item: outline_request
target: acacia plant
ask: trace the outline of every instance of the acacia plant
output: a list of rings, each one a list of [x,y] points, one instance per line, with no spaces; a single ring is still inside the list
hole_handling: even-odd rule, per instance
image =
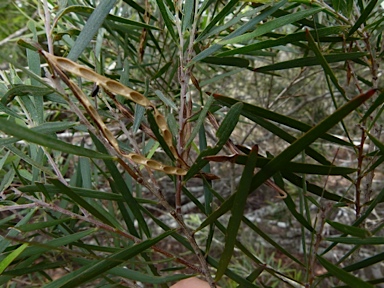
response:
[[[384,199],[383,176],[384,147],[381,134],[383,93],[379,86],[383,53],[383,12],[377,0],[245,1],[180,0],[35,1],[24,4],[21,0],[14,3],[26,18],[22,37],[16,34],[1,43],[16,41],[25,52],[16,56],[0,55],[7,68],[1,71],[0,138],[1,197],[0,284],[10,287],[167,287],[179,280],[198,275],[214,287],[334,287],[345,284],[349,287],[371,287],[384,281],[381,263],[384,257],[380,249],[384,243],[380,206]],[[26,17],[32,6],[37,12],[32,19]]]

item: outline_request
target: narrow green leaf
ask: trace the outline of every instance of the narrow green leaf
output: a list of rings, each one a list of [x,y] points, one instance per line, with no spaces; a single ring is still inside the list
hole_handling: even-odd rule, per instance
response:
[[[11,121],[0,118],[0,130],[7,134],[27,141],[33,143],[67,153],[91,158],[108,159],[113,159],[113,157],[109,155],[100,153],[92,150],[72,145],[49,136],[39,133],[27,128],[17,124]]]
[[[314,52],[325,73],[325,74],[329,76],[332,82],[344,98],[346,99],[345,92],[345,91],[340,85],[337,78],[333,72],[327,61],[322,53],[319,49],[314,40],[311,34],[307,28],[306,33],[306,34],[310,49]]]
[[[334,276],[348,285],[353,288],[373,288],[374,286],[350,274],[344,270],[336,266],[328,261],[322,257],[317,255],[317,259],[323,267],[327,269],[329,273],[330,273]]]
[[[29,244],[28,243],[24,243],[26,244],[23,244],[19,247],[13,251],[3,259],[0,263],[0,276],[4,271],[19,255],[27,248]]]
[[[289,194],[287,194],[287,197],[283,199],[289,211],[291,212],[292,216],[294,216],[299,223],[309,231],[313,233],[317,233],[316,232],[315,230],[307,220],[301,213],[297,212],[295,203],[294,202]]]
[[[184,33],[186,30],[191,28],[192,23],[195,10],[195,2],[197,1],[185,1],[183,5],[183,9],[182,26],[182,32]]]
[[[305,183],[307,191],[320,197],[336,202],[341,202],[345,203],[352,204],[355,202],[351,200],[342,196],[332,193],[324,189],[324,188],[309,182],[304,180],[304,178],[292,173],[285,170],[280,170],[282,175],[283,175],[284,179],[286,179],[290,182],[298,187],[302,187],[304,182]]]
[[[154,80],[160,77],[163,77],[166,73],[173,63],[173,62],[170,61],[165,64],[153,75],[152,80]],[[157,91],[159,91],[158,89]]]
[[[5,104],[9,102],[16,96],[22,96],[26,95],[37,96],[44,96],[54,92],[54,90],[46,87],[37,86],[29,85],[16,85],[7,91],[7,93],[2,96],[2,98],[1,103]]]
[[[366,238],[372,234],[367,230],[362,228],[361,228],[333,221],[329,220],[326,220],[326,222],[334,228],[343,233],[344,233],[361,238]]]
[[[258,147],[254,146],[251,151],[249,155],[243,171],[237,191],[231,211],[231,216],[228,225],[225,237],[225,245],[224,250],[221,256],[216,274],[215,281],[219,281],[224,274],[232,257],[234,250],[236,240],[244,212],[247,199],[251,185],[252,179],[258,156]]]
[[[72,61],[76,61],[86,47],[88,47],[89,43],[97,32],[100,27],[109,13],[109,12],[114,6],[117,0],[111,0],[109,1],[101,1],[95,9],[89,18],[87,22],[81,31],[81,32],[67,57]]]
[[[122,201],[122,196],[120,195],[112,194],[108,192],[102,192],[97,190],[78,188],[80,187],[75,187],[69,186],[72,190],[82,197],[99,199],[115,201]],[[36,185],[27,185],[29,186],[24,186],[19,188],[20,191],[23,192],[27,193],[40,192],[40,188]],[[53,185],[48,184],[44,184],[45,189],[51,194],[56,194],[60,192],[60,189],[56,187]]]
[[[217,23],[223,19],[232,11],[235,6],[239,1],[240,0],[231,0],[226,5],[209,23],[205,28],[199,35],[195,41],[198,42],[205,39],[206,33],[207,35],[216,24]]]
[[[254,223],[244,216],[242,220],[244,223],[246,225],[251,229],[258,235],[264,239],[267,242],[289,258],[291,259],[304,268],[304,264],[299,260],[290,252],[285,249],[275,241],[267,234],[261,229],[254,224]],[[262,222],[261,225],[263,225]]]
[[[218,144],[220,144],[224,145],[230,137],[233,130],[236,126],[239,120],[239,118],[243,105],[244,104],[239,102],[232,106],[223,120],[216,133],[216,135],[219,139]]]
[[[159,90],[155,90],[155,93],[163,103],[170,107],[176,111],[178,110],[177,106],[176,105],[172,100],[167,97]]]
[[[185,145],[185,147],[189,147],[189,146],[195,138],[196,136],[203,124],[207,113],[208,113],[209,109],[214,101],[214,99],[211,95],[207,100],[203,108],[199,114],[198,120],[197,120],[193,129],[191,133],[190,137]]]
[[[19,276],[24,276],[30,273],[38,272],[41,273],[45,272],[50,269],[55,269],[61,267],[63,267],[69,263],[65,261],[56,261],[53,263],[43,263],[35,264],[31,267],[27,268],[20,268],[12,270],[8,270],[2,273],[4,274],[2,275]]]
[[[190,275],[178,274],[166,276],[159,276],[149,275],[136,270],[132,270],[125,267],[114,267],[108,271],[109,274],[119,276],[130,280],[142,282],[142,283],[157,284],[168,283],[181,280],[190,277]],[[88,266],[95,265],[97,261],[92,261],[82,258],[78,258],[74,261],[84,266]],[[163,271],[166,269],[162,269]]]
[[[301,31],[295,33],[284,36],[274,40],[268,40],[262,41],[241,47],[222,52],[216,55],[217,57],[221,57],[233,55],[238,54],[248,54],[255,51],[268,48],[294,43],[300,41],[306,41],[306,31]],[[339,33],[345,30],[347,26],[336,26],[330,27],[320,28],[316,30],[311,30],[310,33],[314,36],[319,37],[321,42],[321,37],[327,36]],[[340,42],[342,39],[340,36]]]
[[[221,103],[229,107],[239,102],[243,103],[243,108],[241,114],[251,120],[256,121],[258,116],[259,117],[265,118],[284,125],[298,130],[302,132],[306,132],[312,128],[312,126],[289,117],[254,105],[237,100],[236,99],[217,94],[214,94],[215,99]],[[340,139],[330,134],[326,134],[319,137],[323,139],[334,143],[339,145],[346,146],[353,146],[353,144]],[[282,138],[287,141],[290,142],[289,138],[283,137]],[[281,136],[279,133],[278,135],[280,138]],[[287,132],[286,135],[290,135]]]
[[[74,6],[69,6],[64,9],[57,15],[55,19],[57,21],[63,16],[66,14],[73,13],[87,16],[92,15],[95,9],[91,7],[82,6],[76,5],[72,5]],[[108,14],[105,18],[107,20],[113,21],[118,23],[125,24],[129,25],[133,27],[150,29],[155,30],[159,30],[157,27],[144,23],[131,20],[127,18],[124,18],[109,14],[109,11]]]
[[[91,214],[103,222],[111,226],[116,228],[115,225],[103,214],[107,214],[108,212],[104,210],[105,212],[103,213],[99,212],[99,210],[103,210],[102,208],[98,209],[97,209],[93,206],[96,204],[91,205],[81,197],[78,195],[70,188],[56,179],[51,178],[49,181],[60,190],[61,193],[65,194],[78,204],[88,211]]]
[[[145,111],[145,107],[144,107],[140,105],[136,104],[135,107],[135,111],[133,127],[133,132],[136,133],[140,127],[141,124],[144,117]]]
[[[307,67],[312,66],[321,65],[317,57],[305,57],[303,58],[286,61],[257,68],[253,69],[253,71],[258,72],[266,72],[293,68],[302,67]],[[348,60],[352,60],[359,59],[362,57],[367,56],[367,54],[363,52],[353,52],[349,53],[339,53],[335,54],[323,55],[327,63],[331,63],[342,62]]]
[[[381,253],[365,259],[361,261],[347,266],[342,269],[349,272],[359,270],[384,261],[384,252]]]
[[[73,277],[68,281],[61,285],[55,287],[69,288],[76,287],[89,281],[101,275],[106,272],[110,269],[122,264],[127,260],[130,259],[138,254],[151,247],[161,240],[175,232],[170,230],[152,239],[146,240],[140,243],[127,248],[123,249],[119,252],[113,254],[107,258],[98,262],[87,269],[81,273]],[[50,283],[53,284],[54,282]]]
[[[265,166],[253,177],[252,184],[252,191],[257,188],[278,171],[279,171],[295,156],[303,150],[314,141],[340,121],[351,112],[367,100],[377,91],[373,89],[365,93],[357,96],[344,105],[317,125],[312,128],[294,142],[272,160]],[[208,225],[212,223],[226,212],[232,207],[236,193],[232,195],[216,210],[204,221],[204,225]],[[201,223],[200,228],[203,226]]]
[[[283,167],[289,161],[330,129],[372,96],[376,90],[372,89],[365,93],[359,95],[354,98],[323,120],[317,125],[312,128],[294,142],[281,153],[274,158],[254,176],[252,188],[255,189],[261,185],[266,180]]]
[[[5,237],[1,236],[0,237],[0,253],[3,253],[8,247],[11,243],[11,241],[10,239],[14,238],[21,232],[17,230],[18,227],[23,225],[29,222],[32,217],[39,209],[33,209],[27,213],[15,226],[13,227],[17,229],[12,229],[9,231],[8,232]]]
[[[384,187],[380,192],[373,200],[369,205],[368,208],[365,209],[363,213],[353,224],[353,226],[358,226],[364,222],[371,214],[378,204],[384,201]]]
[[[361,239],[363,238],[349,237],[328,237],[324,239],[331,242],[348,244],[359,245],[383,245],[384,243],[384,237],[373,237],[367,238]]]
[[[156,2],[157,4],[163,19],[166,26],[171,36],[175,43],[178,43],[177,37],[173,28],[173,24],[174,25],[172,20],[170,17],[170,13],[168,8],[164,2],[163,0],[156,0]]]
[[[123,204],[124,201],[128,205],[130,210],[138,222],[139,226],[149,238],[151,234],[147,224],[140,210],[140,206],[138,203],[137,199],[134,198],[118,168],[114,162],[105,158],[104,162],[114,181],[110,183],[111,187],[113,191],[115,190],[120,193],[123,197],[123,201],[117,202]],[[139,237],[134,225],[130,225],[135,221],[127,216],[126,209],[124,205],[119,205],[122,214],[126,216],[125,220],[129,229],[130,233]],[[103,146],[103,145],[92,133],[91,136],[98,150],[104,153],[108,150]]]
[[[275,5],[264,10],[254,18],[249,21],[245,24],[236,30],[231,33],[231,34],[227,36],[222,40],[226,40],[231,39],[237,36],[241,35],[247,31],[254,28],[258,23],[264,20],[269,16],[275,12],[287,2],[287,0],[283,0],[275,4]],[[193,65],[195,62],[200,61],[205,58],[211,55],[215,52],[223,47],[223,45],[221,44],[213,44],[208,48],[204,50],[193,58],[189,64],[189,65]]]
[[[18,230],[25,232],[27,232],[42,229],[59,225],[60,224],[64,223],[72,219],[72,218],[69,217],[61,219],[53,220],[45,222],[29,223],[30,224],[20,225],[22,226],[18,227]]]
[[[45,243],[34,243],[34,246],[31,246],[26,249],[20,254],[18,258],[23,258],[31,256],[35,256],[43,253],[47,251],[50,251],[59,247],[64,246],[77,241],[94,233],[99,229],[93,228],[91,228],[86,230],[68,235],[52,240],[48,241]]]
[[[368,132],[366,132],[371,141],[379,148],[382,154],[384,154],[384,143],[382,142],[374,136]]]
[[[212,148],[208,148],[200,153],[198,157],[194,163],[190,168],[184,178],[184,182],[188,180],[201,170],[204,166],[208,164],[208,160],[204,159],[204,157],[217,154],[222,148],[228,140],[232,133],[236,125],[239,120],[240,113],[242,108],[242,103],[237,103],[231,107],[221,124],[216,133],[216,135],[219,139],[215,146]]]
[[[313,8],[301,11],[280,17],[276,19],[267,22],[259,26],[252,32],[226,40],[219,42],[220,45],[232,44],[241,42],[245,42],[252,39],[260,36],[272,31],[273,30],[295,22],[320,12],[324,8]]]
[[[3,113],[13,117],[17,119],[25,120],[24,119],[23,117],[12,110],[4,105],[1,101],[0,104],[0,111],[3,112]]]
[[[360,16],[357,20],[354,25],[349,32],[348,35],[352,35],[368,18],[370,14],[376,5],[378,1],[379,0],[371,0],[367,6],[362,12]]]
[[[287,172],[307,174],[324,175],[345,175],[356,172],[355,168],[342,167],[327,165],[319,165],[302,163],[294,162],[289,162],[286,167],[282,167],[281,171]],[[260,155],[259,154],[259,158],[257,162],[257,167],[264,167],[269,161],[274,158],[266,158]],[[234,162],[238,164],[245,165],[247,160],[248,156],[244,155],[238,155],[234,158]]]
[[[210,64],[226,66],[244,67],[248,67],[249,65],[249,60],[237,57],[207,57],[203,59],[202,62]]]
[[[368,109],[360,121],[360,123],[362,123],[380,106],[384,103],[384,93],[383,91],[369,107]],[[376,123],[376,121],[373,121],[373,123]]]

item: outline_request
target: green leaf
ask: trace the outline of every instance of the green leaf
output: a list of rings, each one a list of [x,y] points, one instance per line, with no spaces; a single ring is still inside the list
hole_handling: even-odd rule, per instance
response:
[[[252,32],[226,40],[220,41],[219,43],[220,45],[233,44],[241,42],[245,42],[252,39],[260,36],[272,31],[273,30],[295,22],[320,12],[324,8],[313,8],[301,11],[286,15],[270,21],[267,21],[266,23],[259,26]]]
[[[190,137],[185,145],[185,147],[189,147],[189,146],[195,138],[202,126],[206,117],[207,112],[208,114],[209,109],[214,101],[214,99],[212,96],[208,98],[203,108],[199,114],[199,116],[191,133]]]
[[[262,21],[275,12],[287,2],[287,0],[284,0],[279,2],[275,5],[264,10],[259,14],[255,17],[239,28],[224,38],[223,40],[226,40],[231,39],[242,34],[251,29],[257,24]],[[195,62],[200,61],[205,58],[211,55],[215,52],[223,47],[223,45],[221,44],[213,44],[208,48],[203,51],[194,57],[189,64],[189,65],[193,65]]]
[[[348,35],[352,35],[368,18],[370,14],[376,5],[378,1],[379,0],[371,0],[367,6],[362,12],[360,16],[357,20],[353,26],[350,30],[348,34]]]
[[[135,27],[137,27],[137,29],[143,28],[155,30],[159,30],[157,27],[140,22],[135,21],[125,18],[124,18],[109,14],[109,11],[108,14],[105,18],[107,20],[123,24],[126,24]],[[81,6],[77,5],[73,5],[68,7],[67,7],[60,12],[56,17],[56,21],[58,21],[62,16],[66,14],[73,13],[88,16],[90,15],[96,10],[91,7]]]
[[[68,235],[52,240],[42,243],[35,244],[35,246],[31,246],[26,249],[20,254],[18,258],[20,258],[39,255],[47,251],[50,251],[77,241],[94,233],[99,229],[93,228],[89,228],[89,229],[79,232]]]
[[[204,157],[217,154],[222,148],[228,140],[231,135],[233,130],[236,126],[236,125],[239,120],[240,113],[243,105],[242,103],[237,103],[231,107],[227,114],[223,120],[216,133],[216,135],[219,139],[215,146],[212,148],[208,148],[200,153],[198,157],[194,163],[190,168],[184,178],[184,182],[188,180],[201,170],[209,162]]]
[[[302,67],[307,67],[311,66],[322,65],[317,57],[305,57],[303,58],[286,61],[257,68],[253,69],[253,71],[258,72],[266,72],[293,68]],[[331,63],[342,62],[348,60],[352,60],[359,59],[368,55],[363,52],[352,52],[350,53],[339,53],[335,54],[323,55],[327,63]]]
[[[176,109],[178,109],[176,105],[172,100],[167,97],[159,90],[155,90],[155,93],[163,103],[170,107],[176,111],[178,110]]]
[[[67,186],[59,181],[58,179],[48,179],[51,183],[59,189],[60,189],[60,192],[66,195],[79,205],[83,207],[85,209],[93,216],[97,218],[103,222],[113,227],[117,228],[114,223],[113,223],[104,215],[109,213],[102,208],[97,209],[94,207],[95,203],[93,203],[93,205],[90,204],[81,197],[75,193],[72,189]],[[100,210],[104,211],[102,212],[98,211]]]
[[[334,228],[343,233],[347,234],[361,238],[366,238],[372,234],[367,230],[362,228],[361,228],[344,224],[343,223],[335,222],[330,220],[326,220],[326,222]]]
[[[60,267],[64,267],[69,262],[63,261],[56,261],[53,263],[44,263],[34,264],[32,267],[28,268],[20,268],[12,270],[8,270],[3,273],[3,275],[20,276],[26,275],[27,274],[36,272],[43,273],[50,269],[55,269]]]
[[[207,57],[203,59],[202,62],[210,64],[225,66],[245,67],[248,67],[249,65],[249,60],[241,58],[235,57],[222,57],[224,58],[216,57]]]
[[[308,131],[289,146],[282,152],[274,158],[253,177],[251,189],[253,191],[285,166],[289,161],[322,135],[340,121],[351,112],[353,111],[372,96],[377,91],[373,89],[365,93],[357,96],[351,100],[332,114]],[[200,228],[212,223],[229,210],[233,206],[236,193],[232,195],[200,225]]]
[[[156,0],[156,2],[157,4],[164,21],[165,25],[167,28],[171,36],[175,43],[178,43],[177,37],[173,28],[173,21],[170,17],[171,14],[168,8],[164,2],[163,0]]]
[[[24,243],[26,244],[23,244],[19,247],[13,251],[3,259],[0,263],[0,276],[4,271],[19,255],[27,248],[29,244],[28,243]]]
[[[120,195],[112,194],[108,192],[102,192],[97,190],[87,189],[76,187],[69,186],[70,188],[80,196],[83,197],[99,199],[115,201],[122,201],[122,196]],[[36,185],[27,185],[29,186],[23,186],[18,189],[22,192],[28,193],[39,192],[40,188]],[[52,194],[56,194],[60,192],[60,189],[53,185],[47,184],[43,185],[47,191]]]
[[[109,274],[119,276],[129,280],[138,281],[143,283],[156,284],[168,283],[178,281],[190,277],[190,275],[178,274],[166,276],[158,276],[150,275],[134,270],[129,269],[126,267],[114,267],[108,271]],[[90,261],[86,259],[82,258],[78,258],[74,260],[81,265],[88,266],[95,265],[96,261]],[[163,271],[166,269],[162,269]]]
[[[140,210],[140,206],[137,200],[133,196],[118,168],[114,162],[105,158],[104,162],[114,181],[114,182],[111,181],[110,183],[112,190],[120,193],[123,197],[123,201],[119,201],[120,210],[123,215],[126,215],[125,211],[126,209],[123,202],[127,204],[134,217],[137,219],[139,226],[149,238],[151,234],[149,228]],[[139,237],[135,227],[134,228],[133,220],[127,215],[125,218],[130,233]],[[98,150],[102,152],[106,152],[107,150],[97,138],[91,133],[92,140],[93,139]]]
[[[288,35],[279,37],[278,39],[261,41],[256,43],[249,44],[242,47],[233,49],[217,54],[217,57],[221,57],[233,55],[238,54],[248,54],[255,51],[268,48],[295,43],[299,41],[306,41],[306,31],[301,31],[294,33]],[[314,36],[319,37],[321,42],[321,37],[327,36],[339,33],[345,30],[347,26],[334,26],[332,27],[320,28],[316,30],[311,30],[310,33]],[[342,39],[340,37],[340,42]]]
[[[336,266],[328,261],[322,257],[317,255],[317,259],[323,267],[327,269],[329,273],[330,273],[338,279],[342,281],[348,285],[353,288],[373,288],[374,286],[350,274],[344,270]]]
[[[7,93],[3,95],[1,102],[5,104],[9,102],[16,96],[22,96],[26,95],[37,96],[44,96],[54,92],[54,90],[46,87],[37,86],[29,85],[16,85],[7,91]]]
[[[306,132],[312,128],[312,126],[281,114],[247,103],[228,97],[218,94],[214,94],[215,99],[221,103],[229,107],[239,102],[243,103],[243,108],[241,114],[249,119],[254,121],[259,124],[259,122],[256,122],[258,118],[262,117],[284,125],[302,132]],[[352,147],[354,145],[329,134],[324,135],[320,135],[320,138],[334,143],[339,145]],[[276,135],[280,137],[289,142],[290,142],[289,138],[284,137],[280,134]],[[291,136],[290,135],[291,139],[296,139]],[[288,132],[284,134],[289,135]]]
[[[249,155],[243,171],[237,191],[234,201],[234,204],[231,211],[231,216],[228,225],[225,237],[225,245],[223,253],[221,255],[216,275],[215,281],[219,281],[224,274],[229,264],[233,254],[236,240],[242,219],[245,208],[246,203],[250,188],[252,178],[254,174],[254,170],[258,157],[258,147],[254,146],[251,151]]]
[[[22,225],[19,227],[18,228],[20,231],[27,232],[42,229],[59,225],[63,223],[67,222],[73,218],[71,218],[69,217],[61,219],[53,220],[45,222],[30,223],[28,224]]]
[[[109,12],[114,6],[117,0],[111,0],[109,1],[101,1],[89,18],[87,22],[83,28],[82,28],[81,32],[72,48],[67,57],[69,60],[76,61],[81,54],[87,47],[92,39],[99,29],[103,23]]]
[[[327,165],[319,165],[302,163],[294,162],[289,162],[286,167],[282,167],[281,171],[287,172],[307,174],[322,175],[345,175],[350,174],[356,172],[355,168],[342,167]],[[236,155],[233,160],[230,161],[240,164],[244,165],[246,163],[248,156],[244,155]],[[263,167],[274,158],[266,158],[260,155],[259,154],[259,158],[257,162],[257,167]]]
[[[307,28],[306,33],[307,39],[309,44],[309,48],[313,51],[322,67],[325,73],[325,74],[329,76],[332,82],[341,94],[346,100],[345,91],[340,85],[337,78],[333,72],[326,59],[317,46],[311,34]]]
[[[199,35],[195,41],[198,42],[205,39],[207,37],[205,37],[218,22],[223,20],[233,9],[235,6],[239,1],[240,0],[230,0],[226,5],[209,23],[205,28]]]
[[[191,28],[193,19],[194,19],[195,5],[195,1],[185,1],[183,5],[183,9],[182,26],[182,32],[184,33],[186,30]]]
[[[15,137],[19,139],[22,139],[32,143],[38,144],[42,146],[54,149],[62,152],[91,158],[108,159],[113,159],[114,157],[106,154],[102,154],[98,152],[88,149],[69,144],[65,142],[56,139],[47,135],[39,133],[27,128],[17,124],[11,121],[0,118],[0,129],[2,132]]]
[[[361,261],[344,267],[343,270],[350,272],[350,271],[354,271],[362,269],[380,262],[384,261],[384,252],[381,253],[365,259]]]
[[[360,123],[363,123],[376,109],[384,103],[384,92],[381,92],[379,96],[376,99],[369,107],[360,121]],[[376,123],[376,121],[372,121],[375,123]],[[376,117],[379,116],[378,114]]]
[[[383,245],[384,243],[384,237],[372,237],[361,239],[363,238],[349,237],[328,237],[324,239],[331,242],[348,244],[359,245]]]
[[[138,254],[151,247],[161,240],[175,232],[170,230],[152,239],[146,240],[140,243],[124,249],[118,252],[111,255],[105,259],[98,262],[86,269],[79,274],[74,276],[68,281],[56,287],[69,288],[76,287],[89,281],[107,272],[112,268],[122,264],[127,260],[130,259]],[[49,284],[54,285],[55,281]]]

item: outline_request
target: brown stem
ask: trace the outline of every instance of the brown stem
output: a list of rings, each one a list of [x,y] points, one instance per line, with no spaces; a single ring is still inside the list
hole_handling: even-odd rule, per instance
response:
[[[363,174],[363,170],[364,150],[364,146],[366,138],[367,137],[364,129],[361,129],[362,132],[361,137],[360,144],[358,147],[358,156],[357,177],[355,185],[356,194],[355,197],[355,208],[356,218],[360,218],[361,208],[361,190],[362,180],[364,176]]]

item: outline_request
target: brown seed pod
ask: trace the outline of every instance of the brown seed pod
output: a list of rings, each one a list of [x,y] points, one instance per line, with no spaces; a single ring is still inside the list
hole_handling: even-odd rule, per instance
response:
[[[152,103],[143,95],[120,83],[116,81],[103,76],[98,74],[92,70],[84,66],[78,64],[66,58],[62,57],[55,56],[49,53],[43,51],[41,52],[48,61],[63,70],[76,75],[77,76],[82,77],[90,81],[92,81],[101,86],[105,89],[122,96],[142,106],[147,107],[153,107]]]
[[[98,127],[103,135],[118,153],[137,164],[143,165],[151,169],[174,175],[186,175],[187,171],[181,168],[168,166],[156,161],[134,153],[126,154],[122,153],[116,140],[99,115],[97,111],[92,105],[88,98],[79,87],[66,77],[62,70],[84,78],[97,84],[106,90],[124,97],[144,107],[154,110],[155,118],[157,124],[161,132],[166,143],[169,147],[173,155],[178,159],[178,154],[172,143],[173,138],[164,117],[145,96],[118,82],[98,74],[92,70],[76,63],[66,58],[55,56],[44,51],[40,51],[54,69],[58,71],[60,76],[69,87]]]
[[[143,165],[151,169],[163,172],[167,174],[176,175],[186,175],[187,171],[181,168],[169,166],[163,164],[157,161],[150,159],[147,158],[141,155],[133,153],[130,153],[130,154],[123,155],[128,158],[137,164]]]

